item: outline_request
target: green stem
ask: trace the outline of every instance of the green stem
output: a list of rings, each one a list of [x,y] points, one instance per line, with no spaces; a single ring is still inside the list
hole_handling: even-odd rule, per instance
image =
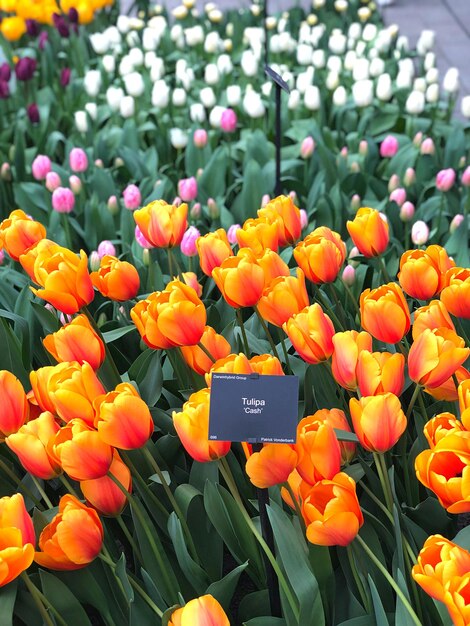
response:
[[[385,262],[382,256],[380,256],[376,258],[378,258],[381,270],[386,283],[388,283],[392,282],[387,270]]]
[[[32,480],[44,501],[49,509],[50,509],[54,508],[52,503],[47,495],[44,490],[39,480],[32,474],[30,474]]]
[[[118,524],[137,558],[142,564],[143,562],[142,556],[138,546],[134,540],[121,515],[118,515],[116,518]]]
[[[167,248],[168,262],[170,280],[171,282],[174,278],[173,256],[172,253],[171,248]]]
[[[331,294],[336,306],[336,311],[337,309],[339,319],[342,324],[343,327],[347,328],[347,322],[345,318],[343,308],[339,300],[338,296],[334,287],[331,283],[329,283],[328,288]]]
[[[141,490],[145,491],[145,494],[149,496],[153,503],[160,511],[164,516],[168,517],[168,512],[167,510],[160,501],[155,495],[148,487],[144,479],[143,479],[128,455],[125,452],[121,451],[121,455],[126,464],[131,471],[133,477],[139,485]]]
[[[349,297],[353,305],[359,320],[361,319],[361,314],[359,305],[357,301],[352,292],[351,288],[345,283],[343,283],[345,290]]]
[[[413,623],[417,626],[422,626],[422,624],[406,597],[400,588],[390,574],[361,537],[357,534],[356,539],[370,559],[383,575],[394,590],[412,619]]]
[[[278,352],[277,351],[276,346],[273,339],[268,327],[268,326],[259,311],[258,307],[256,305],[253,307],[258,317],[262,327],[266,335],[271,346],[271,348],[275,357],[280,361]]]
[[[63,626],[67,626],[67,624],[58,612],[51,604],[49,601],[30,579],[28,575],[23,571],[20,576],[24,582],[34,601],[43,619],[46,626],[56,626],[49,613],[49,612],[53,613],[57,621]]]
[[[242,314],[240,309],[235,309],[236,313],[237,321],[241,331],[242,337],[245,353],[245,354],[249,359],[250,352],[243,320]]]
[[[287,347],[286,346],[285,341],[282,330],[279,327],[278,331],[279,339],[281,344],[288,373],[292,375],[292,371],[289,360],[288,355]]]
[[[8,466],[0,457],[0,467],[11,480],[17,485],[18,489],[22,490],[27,497],[30,498],[39,509],[43,510],[44,507],[41,503],[32,492],[21,480]]]
[[[369,613],[370,611],[370,602],[359,574],[354,558],[353,549],[350,543],[346,548],[348,559],[355,583],[361,598],[364,609]]]
[[[378,474],[384,494],[387,506],[389,510],[392,514],[393,508],[393,498],[387,470],[385,460],[383,454],[381,454],[374,452],[373,455]]]
[[[394,519],[392,513],[388,509],[381,501],[365,484],[361,479],[359,484],[362,488],[373,501],[382,511],[387,517],[393,525]]]
[[[72,236],[70,228],[69,218],[68,214],[63,213],[61,216],[61,221],[65,236],[66,246],[68,248],[73,251],[73,245]]]
[[[325,309],[339,331],[344,331],[345,329],[336,315],[333,310],[325,299],[324,300],[323,294],[320,289],[315,285],[313,286],[314,293],[317,300],[321,307]]]
[[[62,474],[63,475],[59,475],[59,478],[62,483],[65,487],[67,491],[79,500],[80,500],[80,497],[66,477]]]
[[[296,620],[298,623],[300,615],[298,606],[282,570],[279,566],[274,555],[266,542],[254,524],[244,505],[232,476],[227,462],[224,457],[219,460],[219,468],[230,491],[239,508],[239,509],[251,531],[265,553],[277,576],[281,587]]]
[[[282,485],[288,492],[292,500],[298,518],[303,532],[305,537],[306,528],[305,523],[300,507],[298,499],[295,495],[293,490],[291,486],[287,480]]]
[[[408,408],[406,414],[406,418],[408,422],[409,419],[414,405],[417,399],[420,392],[421,387],[418,382],[416,385],[409,403]]]
[[[216,361],[216,360],[210,352],[204,345],[200,340],[197,345],[212,362],[213,363],[217,362]]]

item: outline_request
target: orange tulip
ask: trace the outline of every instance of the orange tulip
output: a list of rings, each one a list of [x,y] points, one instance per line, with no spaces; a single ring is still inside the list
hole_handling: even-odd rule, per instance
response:
[[[350,398],[350,411],[354,430],[362,446],[367,450],[382,453],[393,447],[406,429],[407,421],[398,397],[391,393],[385,393],[381,395],[364,397],[358,400],[354,398]]]
[[[265,354],[253,357],[249,361],[251,367],[253,372],[256,372],[261,375],[284,375],[281,362],[280,363],[279,359],[269,354]]]
[[[298,505],[301,506],[303,500],[302,493],[305,485],[307,488],[307,494],[311,487],[310,484],[305,482],[295,468],[288,477],[287,481],[294,496],[297,501]],[[284,501],[290,508],[295,509],[295,504],[290,492],[286,487],[281,487],[281,496]]]
[[[470,431],[456,431],[448,434],[437,442],[432,450],[425,450],[418,455],[415,460],[415,469],[418,480],[426,487],[435,493],[441,505],[451,514],[456,514],[470,511]]]
[[[347,228],[354,244],[362,255],[366,257],[372,257],[381,255],[388,246],[389,238],[389,227],[387,222],[378,211],[367,207],[362,207],[357,212],[354,221],[347,221]]]
[[[290,271],[288,266],[276,252],[266,248],[263,255],[257,258],[257,263],[263,268],[265,280],[264,284],[266,288],[272,281],[281,276],[290,276]],[[241,249],[239,252],[239,256],[250,253],[247,249]]]
[[[319,304],[315,303],[292,317],[286,322],[282,326],[299,355],[308,363],[318,363],[328,359],[333,352],[333,345],[332,338],[335,332],[334,326],[330,319],[323,311]]]
[[[72,479],[79,481],[99,478],[107,474],[113,458],[113,448],[102,439],[98,431],[94,430],[83,420],[77,418],[72,420],[58,431],[54,437],[50,439],[47,445],[47,452]]]
[[[325,478],[331,478],[340,471],[341,461],[341,449],[332,425],[327,422],[323,413],[319,411],[314,414],[303,418],[297,426],[297,441],[296,448],[298,456],[297,470],[303,479],[312,485]]]
[[[254,370],[245,354],[242,353],[238,354],[230,354],[226,357],[218,360],[212,366],[209,373],[205,375],[206,384],[210,387],[212,373],[218,373],[251,374]]]
[[[343,387],[350,390],[355,390],[357,386],[356,370],[359,354],[364,350],[372,351],[372,338],[369,333],[353,331],[336,332],[332,338],[334,349],[332,356],[332,373],[336,381]]]
[[[278,230],[279,245],[284,246],[294,244],[300,236],[301,232],[300,210],[294,204],[293,199],[289,196],[281,195],[268,202],[263,208],[258,211],[258,217],[265,219],[271,223],[276,223]]]
[[[468,626],[470,623],[470,573],[466,572],[464,575],[455,577],[449,582],[443,602],[448,610],[454,626]]]
[[[467,430],[470,430],[470,376],[460,383],[458,389],[458,394],[459,406],[461,414],[461,418],[464,425]]]
[[[229,343],[223,336],[219,334],[210,326],[206,326],[200,342],[206,348],[216,361],[226,357],[230,354],[231,348]],[[199,346],[195,345],[193,346],[185,346],[181,347],[181,352],[186,363],[195,371],[201,375],[208,373],[213,365],[213,362]]]
[[[133,385],[129,383],[119,383],[115,390],[97,398],[94,402],[94,407],[96,414],[94,425],[103,441],[111,446],[121,449],[127,450],[139,448],[145,445],[154,430],[154,424],[148,406],[140,397]]]
[[[0,406],[0,441],[2,441],[9,435],[18,431],[28,418],[29,412],[29,406],[25,391],[20,381],[9,370],[0,370],[0,395],[1,399]]]
[[[8,253],[13,260],[18,261],[20,256],[26,252],[28,248],[46,237],[46,230],[43,225],[34,220],[21,210],[15,210],[10,213],[9,217],[0,223],[0,248],[3,247]]]
[[[214,268],[212,276],[224,298],[229,305],[235,308],[254,306],[260,301],[265,284],[265,276],[263,268],[259,265],[253,255],[241,254],[240,253],[236,256],[227,258],[219,267]]]
[[[190,456],[195,460],[199,462],[209,462],[225,456],[230,450],[231,442],[217,441],[212,441],[208,440],[209,426],[210,389],[205,388],[192,394],[188,400],[183,406],[181,412],[173,412],[173,422],[177,433],[184,447]]]
[[[126,505],[127,501],[126,496],[123,492],[110,477],[107,475],[100,478],[92,479],[80,482],[80,488],[88,504],[98,511],[99,514],[109,516],[117,516],[122,512]],[[132,491],[132,482],[130,470],[121,459],[116,449],[108,473],[113,475],[129,493]]]
[[[440,401],[442,400],[450,402],[457,401],[458,399],[458,390],[454,378],[456,379],[458,384],[470,378],[470,371],[460,365],[455,371],[446,381],[437,387],[432,388],[430,387],[424,387],[424,391],[430,395],[435,399]]]
[[[401,289],[396,283],[389,283],[372,290],[368,288],[361,293],[360,300],[361,325],[375,338],[386,343],[397,343],[408,331],[410,327],[410,315],[408,305]]]
[[[452,268],[447,271],[445,277],[445,286],[440,295],[442,301],[447,309],[451,314],[461,318],[470,319],[470,268]]]
[[[6,585],[17,577],[30,566],[34,558],[35,534],[32,520],[27,513],[22,494],[15,494],[10,497],[6,496],[0,499],[0,587]]]
[[[437,245],[431,245],[425,250],[409,250],[404,253],[400,260],[400,271],[398,274],[398,279],[403,290],[410,296],[419,300],[427,300],[441,291],[444,285],[444,276],[447,270],[455,266],[455,263],[449,258],[445,249]]]
[[[252,484],[259,488],[266,488],[286,482],[290,474],[295,468],[297,461],[297,453],[292,445],[284,444],[268,444],[263,446],[260,452],[256,452],[251,455],[248,460],[245,467],[246,472]]]
[[[265,219],[259,218],[254,219],[252,218],[245,221],[242,228],[236,231],[237,240],[240,248],[250,248],[256,256],[261,256],[266,248],[277,251],[279,246],[278,241],[279,237],[278,228],[276,222],[271,223]]]
[[[34,476],[46,480],[53,478],[61,473],[61,466],[47,453],[47,444],[55,435],[60,429],[53,414],[48,411],[41,413],[39,417],[25,424],[16,432],[7,437],[5,441],[8,447],[16,454],[24,468]]]
[[[178,609],[172,613],[168,626],[230,626],[230,623],[222,607],[216,599],[211,595],[206,595],[190,601],[182,608]]]
[[[317,284],[333,282],[337,277],[346,256],[346,247],[339,234],[326,227],[320,227],[315,229],[312,233],[308,234],[304,240],[298,243],[294,251],[295,260],[302,269],[309,280]]]
[[[426,423],[423,431],[426,438],[431,449],[433,449],[440,440],[444,438],[448,434],[465,430],[465,428],[461,421],[457,419],[454,415],[448,412],[444,412],[435,416]]]
[[[426,328],[433,329],[444,327],[449,329],[455,331],[455,327],[445,306],[440,300],[433,300],[427,305],[416,309],[414,313],[414,320],[412,328],[412,332],[413,340],[416,340],[417,338]]]
[[[221,265],[223,261],[229,257],[233,256],[233,252],[227,237],[227,232],[221,228],[213,232],[211,232],[201,237],[196,240],[196,246],[198,251],[201,270],[208,276],[212,276],[212,270]]]
[[[91,273],[91,279],[94,286],[102,295],[116,301],[125,301],[134,298],[139,291],[140,283],[139,275],[135,267],[126,261],[122,261],[111,255],[106,255],[101,258],[99,270]]]
[[[345,414],[342,410],[335,408],[331,409],[323,409],[319,410],[314,414],[319,423],[323,422],[335,429],[351,432],[351,430]],[[356,444],[352,442],[342,441],[339,440],[339,444],[341,453],[341,464],[350,462],[354,456],[356,451]]]
[[[401,395],[405,381],[404,375],[405,359],[401,353],[377,352],[371,352],[367,350],[363,350],[359,355],[356,372],[359,390],[362,396],[372,396],[390,392],[397,396]]]
[[[171,248],[180,244],[187,226],[187,219],[188,207],[185,202],[177,206],[169,204],[163,200],[155,200],[144,207],[133,212],[134,219],[144,236],[154,247],[163,248]]]
[[[344,473],[338,473],[331,480],[325,479],[318,482],[310,489],[303,503],[302,512],[307,528],[307,538],[312,544],[327,546],[347,546],[353,541],[363,523],[363,517],[356,494],[356,485],[353,479]]]
[[[297,277],[291,276],[286,277],[282,276],[275,279],[266,287],[258,304],[258,310],[261,315],[267,322],[280,327],[290,318],[302,310],[309,305],[309,300],[305,284],[305,279],[303,271],[297,268]]]
[[[96,511],[86,506],[68,493],[62,497],[59,504],[59,512],[43,530],[39,539],[39,546],[40,550],[35,553],[34,559],[40,566],[55,570],[76,570],[84,567],[93,561],[101,551],[104,535],[102,524]]]
[[[40,285],[42,289],[31,288],[34,294],[50,303],[54,307],[66,314],[74,314],[81,308],[89,304],[94,299],[94,290],[88,270],[88,257],[82,249],[79,257],[72,251],[43,239],[19,257],[21,264],[32,272],[34,282]]]
[[[446,328],[424,330],[413,343],[410,349],[408,357],[408,368],[410,378],[415,382],[430,388],[438,387],[446,381],[468,357],[470,353],[470,348],[466,348],[464,340],[454,332]]]
[[[57,362],[75,361],[82,365],[84,362],[88,362],[93,369],[97,370],[103,362],[105,357],[105,347],[100,337],[93,328],[85,315],[81,314],[57,331],[46,336],[43,341],[44,346]]]
[[[132,308],[130,313],[133,321],[146,344],[153,348],[160,349],[166,349],[178,346],[196,345],[200,340],[203,334],[206,322],[206,310],[204,305],[197,295],[193,288],[178,280],[174,280],[169,283],[163,291],[151,293],[146,300],[141,300]]]

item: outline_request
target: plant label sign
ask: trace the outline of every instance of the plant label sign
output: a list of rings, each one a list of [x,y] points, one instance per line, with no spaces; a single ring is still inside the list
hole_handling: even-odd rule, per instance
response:
[[[295,443],[297,426],[299,381],[297,376],[279,376],[252,374],[239,374],[213,373],[212,377],[210,403],[209,428],[209,440],[257,442],[264,443]]]

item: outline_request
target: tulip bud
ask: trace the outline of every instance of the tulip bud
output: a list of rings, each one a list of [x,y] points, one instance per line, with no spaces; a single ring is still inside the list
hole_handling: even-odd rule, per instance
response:
[[[403,180],[405,186],[408,187],[415,183],[416,179],[416,173],[414,169],[410,167],[406,169]]]
[[[11,181],[12,180],[11,169],[9,162],[5,162],[1,164],[0,175],[1,179],[7,182]]]
[[[114,166],[117,168],[123,167],[124,166],[124,162],[122,158],[120,157],[116,157],[114,161]]]
[[[98,246],[97,251],[100,258],[100,259],[107,255],[114,256],[116,255],[116,250],[114,245],[113,245],[111,241],[107,240],[102,240]]]
[[[234,224],[228,229],[227,234],[227,238],[230,244],[232,244],[232,245],[237,243],[237,239],[236,232],[241,228],[241,224]]]
[[[397,174],[393,174],[390,178],[388,185],[388,190],[390,193],[392,192],[399,187],[400,183],[400,180],[398,175]]]
[[[5,257],[5,252],[2,248],[0,251],[0,265],[2,265],[4,261]]]
[[[198,229],[191,225],[184,234],[180,245],[181,251],[185,256],[191,257],[197,255],[196,241],[201,235]]]
[[[220,211],[218,206],[216,202],[213,198],[209,198],[207,202],[208,210],[209,210],[209,214],[212,219],[216,219],[220,216]]]
[[[148,248],[144,248],[142,252],[142,260],[144,265],[148,267],[150,264],[151,259],[150,257],[150,253]],[[145,345],[144,343],[144,347],[146,347]]]
[[[405,201],[402,205],[400,211],[400,218],[403,222],[407,222],[411,220],[414,216],[415,210],[414,204],[408,201]]]
[[[416,147],[420,147],[423,140],[423,135],[422,131],[418,131],[414,137],[413,139],[413,143]]]
[[[411,232],[411,236],[412,242],[416,245],[424,245],[428,240],[430,231],[428,225],[423,221],[419,220],[413,224]]]
[[[69,184],[71,189],[74,194],[74,195],[78,195],[81,191],[82,187],[82,183],[79,177],[75,175],[71,175],[69,178]]]
[[[394,156],[398,151],[399,147],[399,143],[397,139],[393,135],[388,135],[382,142],[380,146],[380,155],[384,158],[390,158]]]
[[[102,159],[97,158],[99,159],[95,159],[94,163],[97,168],[103,169],[104,165]]]
[[[351,208],[353,211],[357,211],[360,207],[362,202],[361,198],[358,194],[354,194],[351,200]]]
[[[123,194],[124,205],[127,209],[131,210],[138,209],[142,201],[141,193],[138,187],[134,184],[130,184],[124,189]]]
[[[190,214],[191,218],[195,220],[199,218],[201,214],[201,205],[198,201],[196,204],[195,202],[190,211]]]
[[[269,194],[264,194],[262,197],[261,203],[261,207],[263,208],[270,202],[270,198]]]
[[[461,112],[464,117],[469,118],[470,118],[470,96],[466,96],[462,98],[461,107]]]
[[[52,206],[54,210],[60,213],[70,213],[73,209],[75,204],[75,200],[74,195],[71,189],[63,187],[57,187],[52,194]]]
[[[305,209],[300,209],[300,216],[301,228],[302,230],[306,228],[308,224],[308,217],[307,213]]]
[[[112,215],[116,215],[117,214],[119,209],[117,197],[113,195],[108,198],[107,205],[108,209]]]
[[[354,284],[355,280],[355,269],[353,265],[349,264],[344,268],[341,278],[344,284],[348,286],[352,286]]]
[[[100,266],[100,257],[98,252],[96,251],[92,251],[89,257],[89,263],[90,269],[91,271],[95,271],[99,270]]]
[[[464,171],[462,174],[461,181],[463,186],[469,187],[470,185],[470,164]]]
[[[389,198],[390,201],[394,201],[400,208],[406,200],[406,191],[404,188],[398,187],[391,192]]]
[[[358,267],[360,265],[360,261],[356,261],[355,258],[360,256],[360,252],[356,246],[354,246],[351,250],[348,256],[348,260],[350,265],[354,268]]]
[[[439,191],[446,192],[450,190],[454,184],[456,177],[456,172],[452,168],[448,168],[443,170],[439,171],[436,177],[436,187]]]
[[[358,162],[356,161],[352,161],[349,168],[351,172],[356,173],[360,172],[360,166]]]
[[[420,150],[421,154],[424,155],[434,155],[435,153],[435,146],[432,138],[428,138],[424,139],[421,145]]]
[[[450,234],[452,234],[457,230],[464,220],[465,218],[463,214],[459,214],[455,215],[451,222],[449,229]]]
[[[359,144],[359,154],[362,156],[366,156],[368,153],[368,144],[366,140],[361,140]]]
[[[203,129],[198,129],[194,131],[193,140],[194,145],[198,148],[203,148],[206,146],[208,139],[207,131]]]
[[[193,201],[197,197],[198,189],[196,178],[194,176],[187,179],[183,179],[179,180],[178,185],[178,191],[179,195],[184,202],[188,202]]]
[[[231,133],[235,132],[237,125],[238,120],[235,111],[232,109],[228,108],[222,111],[220,122],[220,127],[224,132]]]
[[[315,148],[315,142],[312,136],[308,136],[303,139],[300,149],[300,154],[301,158],[306,159],[310,157],[313,153]]]

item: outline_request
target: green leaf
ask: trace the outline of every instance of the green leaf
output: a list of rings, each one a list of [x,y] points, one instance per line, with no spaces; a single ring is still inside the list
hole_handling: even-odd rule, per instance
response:
[[[465,549],[470,551],[470,525],[467,525],[466,527],[459,531],[455,537],[454,536],[453,542],[457,544],[461,547]]]
[[[115,572],[117,576],[121,582],[125,593],[129,603],[134,601],[134,592],[132,587],[129,581],[126,570],[126,559],[124,551],[116,564]]]
[[[335,428],[334,430],[338,440],[341,441],[352,442],[357,443],[360,441],[359,440],[356,434],[351,432]]]
[[[161,395],[163,380],[161,361],[161,351],[157,350],[147,349],[139,356],[129,369],[128,373],[130,379],[136,382],[141,396],[148,405],[152,407],[157,403]]]
[[[13,626],[13,614],[17,593],[17,579],[0,588],[0,624],[3,626]]]
[[[75,596],[71,591],[66,584],[65,584],[55,576],[43,570],[39,570],[39,574],[44,595],[50,602],[62,617],[68,626],[92,626],[82,606]]]
[[[29,374],[23,364],[21,345],[19,340],[5,320],[2,318],[0,321],[0,345],[2,348],[0,352],[0,369],[6,369],[15,374],[22,383],[25,388],[29,389],[30,385],[29,380]]]
[[[106,343],[111,343],[124,336],[136,329],[137,328],[133,325],[117,328],[113,330],[104,332],[103,337]]]
[[[283,618],[265,617],[257,617],[246,622],[242,622],[244,626],[286,626],[286,622]]]
[[[182,530],[181,523],[174,511],[170,516],[168,522],[168,530],[174,546],[177,559],[183,573],[198,595],[202,595],[208,584],[208,579],[204,570],[193,559],[189,553],[186,545],[186,541]]]
[[[241,573],[248,567],[248,560],[234,569],[220,580],[213,583],[208,587],[205,593],[214,596],[224,608],[224,609],[228,611],[231,600],[236,589]]]
[[[368,581],[371,593],[374,609],[375,618],[376,622],[376,626],[389,626],[389,623],[379,595],[378,591],[374,582],[370,575],[368,575]]]

